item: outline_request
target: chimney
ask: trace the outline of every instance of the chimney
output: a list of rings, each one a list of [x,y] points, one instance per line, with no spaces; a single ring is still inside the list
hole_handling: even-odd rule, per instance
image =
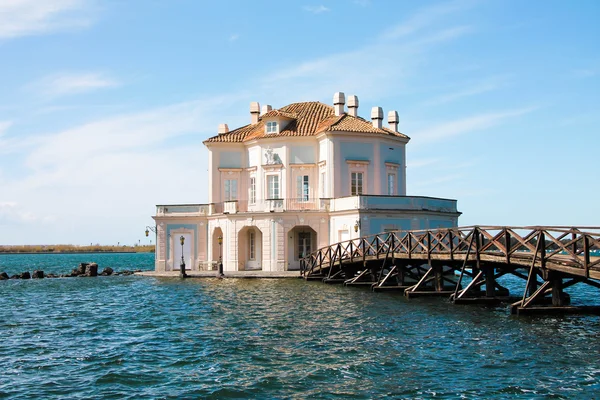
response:
[[[392,131],[398,132],[398,127],[399,117],[397,111],[389,111],[388,114],[388,121],[389,129],[394,130]]]
[[[373,107],[371,111],[371,114],[372,124],[374,128],[380,129],[382,128],[383,112],[382,108],[380,107]]]
[[[342,115],[344,113],[345,97],[344,93],[342,92],[336,92],[334,95],[333,100],[335,115],[338,116]]]
[[[218,129],[218,134],[221,135],[229,132],[229,129],[227,124],[219,124]]]
[[[251,102],[250,104],[251,124],[255,124],[259,122],[258,121],[260,113],[260,104],[257,102]]]
[[[271,111],[272,110],[272,106],[270,105],[263,105],[261,111],[261,115],[263,115]]]
[[[348,98],[348,114],[354,117],[358,117],[358,113],[359,101],[357,96],[355,95],[350,95]]]

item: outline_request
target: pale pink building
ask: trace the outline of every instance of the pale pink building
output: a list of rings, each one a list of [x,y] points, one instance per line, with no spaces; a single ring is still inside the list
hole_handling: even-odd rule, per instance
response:
[[[388,126],[383,126],[383,110],[379,107],[372,107],[370,122],[358,116],[359,101],[356,96],[345,97],[344,93],[335,93],[332,106],[317,102],[294,103],[278,109],[250,103],[250,124],[233,130],[223,123],[219,126],[217,135],[204,141],[209,153],[208,204],[158,205],[155,217],[157,234],[156,271],[178,270],[183,251],[186,268],[193,271],[214,269],[221,256],[225,271],[253,270],[278,271],[299,269],[299,259],[320,247],[366,235],[387,231],[457,226],[458,216],[456,200],[425,197],[406,196],[406,145],[410,138],[398,131],[398,112],[388,112]],[[179,241],[182,235],[185,239],[183,250]]]

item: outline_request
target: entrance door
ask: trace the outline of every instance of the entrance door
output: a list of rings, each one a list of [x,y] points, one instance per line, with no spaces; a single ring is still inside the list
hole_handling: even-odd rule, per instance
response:
[[[302,232],[298,233],[298,259],[303,258],[312,252],[311,247],[311,233],[309,232]]]
[[[192,235],[188,233],[173,235],[173,244],[174,248],[173,255],[174,253],[173,264],[173,270],[178,271],[180,267],[182,256],[182,247],[180,241],[180,237],[183,236],[185,241],[183,247],[183,257],[186,265],[185,268],[187,270],[191,270],[192,268],[191,247],[192,249]]]

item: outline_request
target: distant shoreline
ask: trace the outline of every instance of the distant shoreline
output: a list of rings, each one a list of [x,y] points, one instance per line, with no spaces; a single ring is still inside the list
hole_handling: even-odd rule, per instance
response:
[[[75,251],[53,252],[4,252],[0,251],[0,255],[28,255],[37,254],[50,255],[79,254],[134,254],[138,253],[141,254],[150,253],[154,253],[154,251]]]
[[[155,253],[155,245],[137,245],[132,246],[126,245],[104,245],[96,244],[82,246],[67,244],[58,244],[56,245],[0,245],[0,254],[77,254],[100,253]]]

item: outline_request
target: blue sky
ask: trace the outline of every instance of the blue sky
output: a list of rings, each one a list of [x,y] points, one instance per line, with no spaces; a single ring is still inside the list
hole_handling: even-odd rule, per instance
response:
[[[600,149],[600,3],[596,1],[380,1],[376,0],[318,1],[225,1],[219,2],[148,0],[0,0],[0,244],[100,243],[105,244],[148,242],[142,233],[158,203],[206,203],[207,154],[201,142],[214,134],[220,122],[232,128],[249,123],[249,101],[280,107],[295,101],[318,100],[330,105],[335,91],[359,95],[359,114],[368,118],[372,106],[399,111],[401,131],[412,138],[407,148],[407,194],[456,198],[461,212],[460,225],[571,225],[600,226],[597,153]]]

